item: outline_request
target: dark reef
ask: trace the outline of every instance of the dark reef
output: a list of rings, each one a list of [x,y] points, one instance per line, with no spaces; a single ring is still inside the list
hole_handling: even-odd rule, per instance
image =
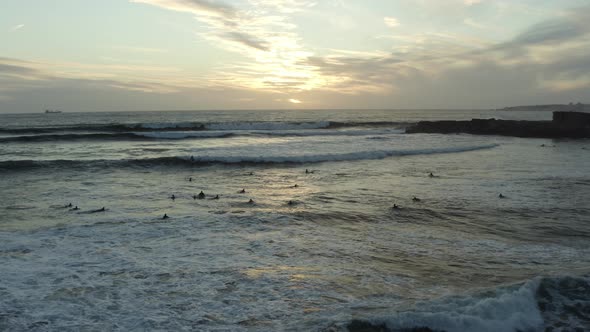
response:
[[[569,112],[557,111],[553,113],[553,121],[527,121],[484,119],[473,119],[469,121],[422,121],[406,129],[406,133],[464,133],[480,135],[496,135],[520,137],[545,138],[590,138],[590,113],[578,112]]]

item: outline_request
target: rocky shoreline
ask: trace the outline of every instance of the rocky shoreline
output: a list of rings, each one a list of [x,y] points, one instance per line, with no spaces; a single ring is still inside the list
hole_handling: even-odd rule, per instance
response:
[[[553,112],[553,121],[523,121],[488,119],[473,119],[469,121],[421,121],[414,125],[407,128],[405,133],[441,133],[445,134],[454,133],[463,133],[479,135],[494,135],[537,138],[590,138],[590,113],[576,112],[567,112],[557,111]]]

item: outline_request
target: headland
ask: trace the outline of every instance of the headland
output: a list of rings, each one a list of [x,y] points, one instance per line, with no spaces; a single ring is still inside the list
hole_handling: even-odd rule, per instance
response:
[[[554,111],[552,121],[529,121],[486,119],[474,119],[467,121],[421,121],[414,125],[407,128],[405,133],[441,133],[445,134],[456,133],[464,133],[478,135],[494,135],[537,138],[590,138],[590,113],[571,111]]]

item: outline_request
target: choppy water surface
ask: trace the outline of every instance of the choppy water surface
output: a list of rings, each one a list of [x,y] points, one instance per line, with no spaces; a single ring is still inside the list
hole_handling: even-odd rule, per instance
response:
[[[387,325],[391,330],[421,326],[450,331],[540,331],[553,326],[555,331],[590,327],[590,174],[590,141],[558,141],[490,136],[403,134],[406,125],[419,120],[485,118],[550,119],[547,112],[442,111],[306,111],[178,112],[0,115],[0,330],[242,330],[255,331],[288,330],[314,331],[343,330],[354,319]],[[205,199],[193,198],[203,190]],[[80,210],[63,207],[70,202]]]

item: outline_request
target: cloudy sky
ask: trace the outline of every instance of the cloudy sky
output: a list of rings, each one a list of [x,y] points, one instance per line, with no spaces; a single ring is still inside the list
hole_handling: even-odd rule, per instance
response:
[[[70,111],[100,111],[186,109],[423,108],[495,108],[514,105],[590,101],[590,2],[586,0],[510,0],[210,0],[0,0],[0,112],[38,112],[49,107]]]

